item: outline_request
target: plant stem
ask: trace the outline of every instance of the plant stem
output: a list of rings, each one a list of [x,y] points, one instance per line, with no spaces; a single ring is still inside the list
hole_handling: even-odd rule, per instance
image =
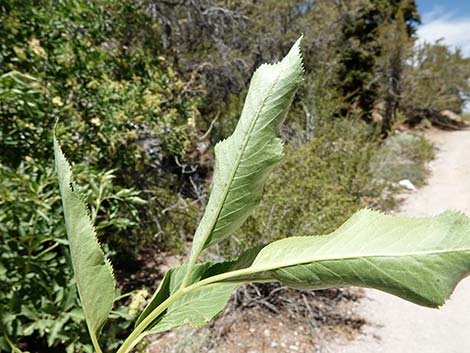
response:
[[[245,280],[231,281],[226,281],[228,279],[250,274],[252,271],[249,266],[248,268],[227,272],[206,278],[187,287],[181,288],[164,301],[157,307],[146,317],[139,324],[126,339],[117,352],[118,353],[129,353],[131,349],[135,347],[145,335],[143,333],[150,324],[173,303],[183,296],[202,287],[212,285],[217,285],[217,282],[223,282],[224,284],[231,283],[242,283],[246,282]],[[264,268],[258,268],[253,272],[259,272],[273,269],[269,267]],[[265,282],[263,279],[259,282]]]
[[[146,334],[142,334],[149,325],[172,304],[181,297],[190,292],[200,288],[231,277],[235,277],[246,273],[246,268],[241,270],[233,271],[216,275],[195,283],[185,288],[180,289],[164,301],[147,316],[140,323],[131,333],[122,344],[117,353],[129,353],[140,341]]]
[[[94,334],[90,334],[93,346],[96,352],[97,353],[103,353],[100,346],[96,336]]]
[[[47,253],[51,251],[59,245],[58,241],[57,243],[56,241],[54,244],[49,247],[33,257],[35,258],[39,258]]]
[[[193,259],[190,254],[190,260],[186,268],[186,271],[181,284],[180,289],[184,289],[187,285],[188,280],[197,259],[197,257],[196,257]]]
[[[144,336],[142,333],[157,317],[173,303],[182,296],[189,291],[183,290],[179,290],[172,295],[163,302],[156,308],[144,319],[140,323],[131,333],[126,339],[122,345],[116,353],[128,353],[131,349],[135,347]]]

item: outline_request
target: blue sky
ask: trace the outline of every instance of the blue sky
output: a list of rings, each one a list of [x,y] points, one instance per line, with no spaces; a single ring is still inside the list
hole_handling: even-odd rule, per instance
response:
[[[418,8],[422,17],[422,24],[418,30],[418,35],[421,40],[432,42],[442,37],[445,43],[453,47],[460,47],[465,56],[470,56],[470,0],[451,0],[447,1],[429,0],[417,0]]]

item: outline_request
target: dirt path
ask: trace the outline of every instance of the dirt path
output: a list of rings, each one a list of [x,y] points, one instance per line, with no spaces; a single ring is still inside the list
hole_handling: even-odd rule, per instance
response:
[[[369,322],[363,334],[352,343],[322,351],[334,353],[438,353],[470,353],[470,278],[466,278],[457,288],[452,297],[441,310],[423,308],[387,294],[373,290],[367,290],[366,297],[357,311],[363,314]],[[436,144],[439,149],[436,160],[431,163],[432,175],[427,186],[408,196],[399,213],[407,215],[433,215],[449,209],[461,210],[470,215],[470,130],[453,132],[434,132],[429,136]]]

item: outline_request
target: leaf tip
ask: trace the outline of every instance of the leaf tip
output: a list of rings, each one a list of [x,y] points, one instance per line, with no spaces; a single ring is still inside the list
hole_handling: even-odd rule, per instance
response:
[[[291,48],[286,58],[294,58],[294,60],[298,61],[299,70],[300,72],[300,76],[302,77],[305,71],[304,64],[304,62],[301,47],[301,43],[303,39],[303,34],[301,34],[301,35],[296,41]]]

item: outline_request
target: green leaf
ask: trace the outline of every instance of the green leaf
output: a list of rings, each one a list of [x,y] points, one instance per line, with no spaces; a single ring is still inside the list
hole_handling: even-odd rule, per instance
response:
[[[76,190],[70,166],[65,158],[54,135],[54,144],[55,160],[60,189],[73,268],[82,306],[90,334],[96,350],[101,351],[97,347],[97,339],[112,307],[115,296],[115,283],[111,265],[105,256],[98,243],[95,231],[91,223],[89,214],[80,194]]]
[[[181,267],[181,266],[174,268],[172,268],[166,272],[156,291],[151,299],[147,305],[139,316],[135,323],[135,328],[154,310],[170,296],[170,280],[175,270]]]
[[[203,287],[190,292],[182,297],[169,307],[167,311],[153,327],[147,332],[152,333],[162,332],[184,325],[189,325],[193,327],[199,327],[205,324],[218,314],[226,305],[232,293],[241,284],[215,284],[217,285]]]
[[[175,292],[181,284],[187,267],[186,265],[181,265],[176,267],[172,268],[167,271],[158,288],[150,301],[137,320],[135,326],[139,325],[142,320],[146,317],[156,308]],[[193,270],[189,279],[189,283],[191,284],[201,279],[204,273],[213,263],[208,262],[202,264],[196,265]]]
[[[262,247],[260,246],[249,250],[245,252],[235,261],[229,261],[217,263],[208,262],[196,265],[191,273],[188,282],[189,286],[208,278],[228,272],[237,270],[249,267]],[[176,293],[180,287],[188,265],[182,265],[170,269],[166,273],[154,295],[135,323],[136,327],[155,309],[172,295]],[[172,321],[176,327],[184,324],[186,319],[186,323],[197,326],[203,321],[196,318],[192,320],[189,314],[190,319],[185,318],[177,323],[173,317],[181,316],[182,307],[181,303],[188,302],[189,297],[185,297],[162,315],[158,316],[147,328],[154,328],[153,332],[157,331],[160,332],[168,329],[168,322]],[[236,282],[234,287],[229,286],[208,291],[205,287],[204,298],[209,302],[215,303],[221,295],[227,298],[219,301],[220,305],[213,312],[199,313],[198,317],[204,317],[205,322],[222,310],[230,294],[242,282]],[[179,308],[173,313],[175,307]],[[157,325],[161,319],[163,321],[163,322]],[[165,314],[167,319],[162,319]]]
[[[244,282],[242,281],[235,281],[232,283],[217,283],[207,286],[203,286],[182,296],[177,300],[151,323],[146,326],[146,333],[152,333],[161,332],[187,324],[194,326],[200,326],[208,322],[224,308],[229,299],[232,292]],[[196,265],[191,273],[188,283],[190,285],[197,285],[203,281],[225,273],[242,269],[250,266],[258,253],[262,247],[256,247],[245,252],[235,261],[229,261],[217,263],[208,262]],[[174,295],[178,295],[188,265],[182,265],[170,269],[166,273],[153,297],[148,304],[139,317],[135,325],[137,327],[148,315],[169,298]],[[261,281],[260,274],[256,280]]]
[[[294,45],[286,57],[280,62],[274,65],[264,64],[253,75],[243,111],[237,126],[232,135],[224,141],[216,145],[215,150],[216,161],[211,194],[203,217],[195,234],[191,254],[189,271],[203,249],[226,238],[240,227],[255,207],[259,204],[266,179],[269,173],[282,157],[282,142],[280,138],[280,127],[286,115],[295,93],[303,76],[303,70],[299,39]]]
[[[417,304],[430,307],[439,307],[450,296],[459,281],[470,274],[470,219],[460,212],[446,212],[436,217],[410,218],[398,216],[390,216],[367,210],[363,210],[356,214],[335,232],[325,236],[297,237],[288,238],[271,243],[258,253],[250,267],[228,274],[225,279],[231,281],[247,281],[269,280],[278,281],[290,287],[302,289],[320,289],[333,287],[356,286],[375,288],[390,293]]]
[[[290,287],[300,289],[319,289],[350,286],[371,287],[393,294],[420,305],[436,308],[444,303],[460,280],[470,274],[470,219],[458,212],[447,212],[435,217],[411,218],[385,215],[364,209],[356,214],[336,231],[329,235],[304,237],[293,237],[274,242],[264,247],[252,249],[246,252],[236,261],[212,264],[206,263],[195,266],[189,280],[188,287],[182,291],[180,286],[187,265],[171,269],[165,277],[154,299],[141,316],[145,316],[173,295],[179,295],[178,299],[148,327],[147,332],[159,332],[186,324],[198,326],[208,321],[224,308],[232,291],[245,282],[278,281]]]
[[[221,283],[215,285],[198,289],[187,293],[183,295],[171,305],[169,306],[167,310],[156,318],[148,327],[146,333],[152,333],[161,332],[187,324],[196,327],[205,324],[221,311],[225,306],[231,294],[240,284],[227,284]],[[187,265],[183,265],[171,269],[166,273],[158,289],[153,297],[136,322],[136,327],[155,309],[162,303],[177,292],[180,287],[185,274]],[[221,272],[230,268],[231,263],[222,263],[214,264],[210,262],[206,262],[195,266],[189,279],[189,284],[195,283],[203,279]]]

